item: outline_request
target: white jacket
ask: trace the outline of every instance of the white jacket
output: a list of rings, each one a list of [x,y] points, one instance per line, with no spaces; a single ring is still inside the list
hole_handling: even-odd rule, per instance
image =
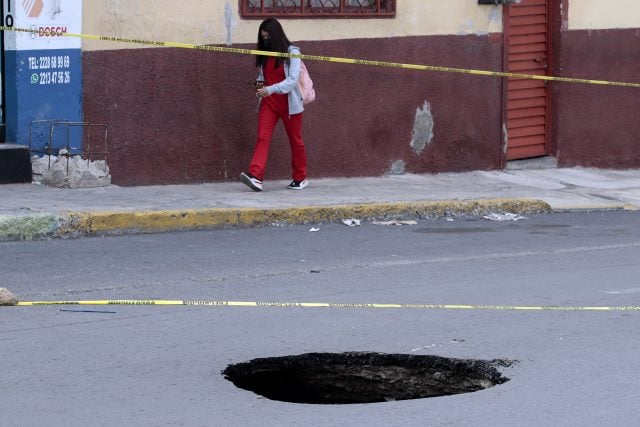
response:
[[[284,60],[285,73],[286,79],[280,82],[266,87],[270,96],[275,93],[280,94],[288,94],[288,99],[289,115],[299,114],[304,111],[302,97],[298,84],[301,66],[301,58],[290,57],[288,65]],[[301,55],[301,51],[297,46],[290,45],[288,50],[289,54]],[[264,75],[261,67],[259,70],[258,80],[264,80]],[[260,99],[258,106],[259,107],[261,101]]]

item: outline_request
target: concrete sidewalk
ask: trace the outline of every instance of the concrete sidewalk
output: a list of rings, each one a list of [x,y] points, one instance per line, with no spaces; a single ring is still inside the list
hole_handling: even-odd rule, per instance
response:
[[[572,210],[640,209],[640,170],[608,170],[577,168],[553,168],[440,174],[434,175],[402,175],[368,178],[310,179],[310,186],[300,192],[286,189],[288,181],[266,181],[263,193],[253,192],[240,182],[203,184],[132,187],[113,186],[87,189],[61,189],[29,184],[0,185],[0,241],[142,232],[217,228],[232,226],[251,226],[282,223],[333,222],[348,218],[367,219],[385,219],[436,218],[446,216],[480,215],[493,212],[525,213]]]

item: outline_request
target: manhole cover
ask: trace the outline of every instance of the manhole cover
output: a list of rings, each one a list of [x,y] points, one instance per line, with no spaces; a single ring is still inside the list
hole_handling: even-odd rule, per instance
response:
[[[426,355],[387,354],[364,352],[349,352],[345,353],[313,353],[298,355],[255,359],[247,362],[229,365],[223,372],[224,377],[240,388],[252,391],[269,399],[297,403],[322,404],[342,404],[369,403],[433,397],[473,392],[509,381],[496,369],[496,365],[508,366],[511,362],[457,359]]]

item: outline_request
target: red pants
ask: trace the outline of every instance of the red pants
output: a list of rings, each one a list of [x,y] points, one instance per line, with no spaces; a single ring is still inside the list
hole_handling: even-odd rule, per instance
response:
[[[274,111],[263,101],[259,110],[257,140],[254,150],[253,156],[249,168],[249,173],[259,179],[263,181],[272,135],[275,127],[279,119],[283,121],[290,144],[292,157],[292,179],[295,181],[301,181],[306,179],[306,154],[302,136],[302,119],[303,113],[289,116],[288,111]]]

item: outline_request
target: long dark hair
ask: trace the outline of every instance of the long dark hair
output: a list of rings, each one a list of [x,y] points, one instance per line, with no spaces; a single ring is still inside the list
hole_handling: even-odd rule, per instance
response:
[[[278,20],[274,18],[268,18],[262,22],[258,30],[257,50],[261,50],[277,52],[288,53],[288,49],[291,44]],[[261,33],[263,31],[269,34],[271,41],[271,48],[266,50]],[[256,55],[256,67],[263,67],[268,57],[261,55]],[[275,68],[279,67],[285,59],[284,57],[275,57]],[[289,58],[286,58],[287,63],[289,63]]]

